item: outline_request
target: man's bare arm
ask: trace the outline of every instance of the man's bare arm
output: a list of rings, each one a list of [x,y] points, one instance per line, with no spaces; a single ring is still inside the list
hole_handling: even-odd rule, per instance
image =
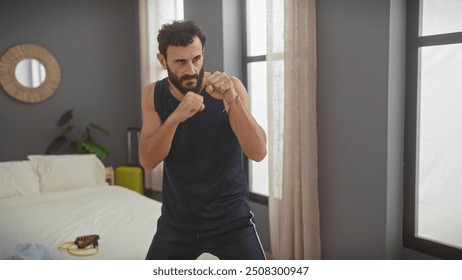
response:
[[[155,109],[154,102],[154,92],[155,84],[149,84],[144,88],[142,96],[142,107],[143,125],[141,131],[139,151],[140,164],[146,169],[150,170],[154,168],[167,157],[170,150],[174,135],[179,124],[194,115],[199,111],[204,109],[203,97],[192,92],[188,92],[182,99],[179,105],[171,115],[162,123],[159,115]]]

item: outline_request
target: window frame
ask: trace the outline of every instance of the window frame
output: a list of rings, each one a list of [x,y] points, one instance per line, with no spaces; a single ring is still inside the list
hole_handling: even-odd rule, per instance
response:
[[[407,248],[422,252],[443,259],[462,259],[462,249],[441,243],[417,237],[416,227],[417,223],[416,219],[417,187],[417,156],[418,146],[417,142],[418,132],[419,94],[418,90],[419,74],[419,48],[427,46],[434,46],[459,43],[462,43],[462,32],[423,36],[419,34],[420,22],[421,0],[408,0],[406,4],[406,74],[405,121],[404,150],[403,189],[403,246]]]

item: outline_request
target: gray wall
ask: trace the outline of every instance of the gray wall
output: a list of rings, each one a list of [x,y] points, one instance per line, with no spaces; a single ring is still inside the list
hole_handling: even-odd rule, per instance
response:
[[[367,1],[329,1],[317,1],[318,85],[319,178],[322,243],[322,253],[324,259],[384,259],[386,242],[387,144],[388,73],[389,47],[389,0]]]
[[[95,138],[108,147],[111,154],[105,161],[106,164],[117,165],[126,163],[126,127],[140,125],[140,92],[138,68],[137,0],[84,0],[80,1],[66,0],[1,0],[0,5],[0,55],[13,46],[22,43],[35,43],[48,49],[60,63],[62,78],[59,87],[54,95],[46,101],[36,104],[29,104],[18,102],[9,96],[0,87],[0,161],[25,159],[28,154],[43,153],[53,137],[58,133],[55,123],[63,112],[74,107],[74,124],[78,127],[83,127],[90,121],[96,122],[110,131],[111,137],[95,134]]]
[[[224,56],[223,33],[223,15],[222,11],[223,7],[223,0],[186,0],[184,3],[184,15],[185,19],[190,19],[195,21],[202,29],[206,36],[205,57],[204,56],[205,71],[223,71],[224,67]]]

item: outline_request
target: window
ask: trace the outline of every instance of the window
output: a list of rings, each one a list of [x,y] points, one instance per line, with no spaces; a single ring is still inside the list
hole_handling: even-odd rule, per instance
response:
[[[266,50],[266,0],[247,0],[245,3],[245,37],[246,41],[244,55],[244,71],[246,87],[249,93],[252,114],[265,131],[268,132],[267,99]],[[261,196],[268,196],[269,191],[268,164],[267,156],[263,161],[259,162],[249,161],[249,176],[250,190],[255,198],[255,194]]]
[[[420,0],[407,0],[407,29],[406,72],[407,76],[406,95],[406,103],[404,173],[404,246],[438,257],[448,259],[460,259],[462,255],[462,104],[462,40],[462,1]]]

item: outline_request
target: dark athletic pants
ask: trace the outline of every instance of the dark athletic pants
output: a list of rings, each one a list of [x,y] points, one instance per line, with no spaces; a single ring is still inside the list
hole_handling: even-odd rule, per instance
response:
[[[253,214],[249,213],[248,215],[232,223],[212,230],[200,231],[187,230],[179,228],[168,222],[166,218],[162,216],[158,219],[157,231],[154,237],[146,257],[147,260],[187,259],[195,259],[205,252],[212,254],[221,259],[234,259],[238,260],[265,259],[265,255],[253,222]]]

